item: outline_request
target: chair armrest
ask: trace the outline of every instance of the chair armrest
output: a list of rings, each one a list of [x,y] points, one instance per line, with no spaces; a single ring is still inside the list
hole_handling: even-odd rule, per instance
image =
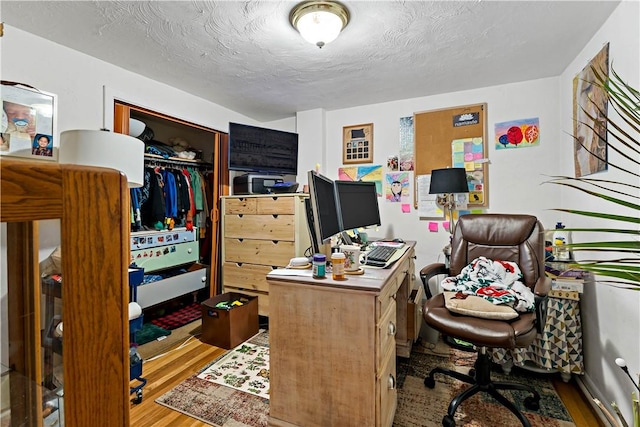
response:
[[[536,312],[536,329],[538,333],[542,333],[547,319],[548,294],[551,289],[551,285],[552,281],[551,278],[545,276],[540,278],[536,283],[534,287],[534,301]]]
[[[426,266],[421,269],[420,273],[420,277],[422,281],[425,293],[428,299],[432,298],[432,294],[429,288],[428,283],[431,278],[437,275],[449,275],[449,270],[444,263],[434,263]]]

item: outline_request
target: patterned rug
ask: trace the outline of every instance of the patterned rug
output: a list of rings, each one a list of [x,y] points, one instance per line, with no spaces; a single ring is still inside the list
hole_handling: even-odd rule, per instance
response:
[[[468,384],[440,374],[435,376],[436,384],[434,389],[425,388],[424,379],[436,365],[466,373],[473,366],[477,353],[448,348],[449,359],[437,356],[421,345],[414,345],[409,359],[398,358],[397,367],[398,405],[393,427],[434,427],[442,425],[442,418],[446,415],[449,403],[453,397],[468,387]],[[530,384],[537,390],[541,397],[539,411],[532,411],[525,408],[523,402],[529,393],[518,391],[500,391],[503,395],[513,402],[520,411],[524,413],[533,427],[576,427],[549,379],[549,374],[540,374],[514,367],[510,375],[503,374],[500,368],[496,367],[491,374],[493,381],[509,381]],[[460,405],[455,414],[456,426],[475,427],[518,426],[520,423],[515,416],[486,393],[478,393]]]
[[[190,305],[156,319],[151,320],[151,323],[167,330],[172,330],[187,324],[201,318],[202,316],[200,303],[195,303],[195,302]]]
[[[254,344],[248,342],[240,345],[230,351],[212,365],[196,376],[197,377],[219,385],[230,387],[251,394],[269,399],[269,347]]]
[[[248,361],[238,362],[241,358],[238,354],[231,356],[241,345],[213,361],[198,373],[157,399],[158,403],[214,426],[227,427],[264,427],[268,424],[269,399],[221,384],[225,380],[214,382],[201,378],[217,370],[220,365],[242,363],[246,370],[259,371],[266,368],[249,369]],[[423,383],[424,377],[435,365],[465,371],[474,364],[475,354],[445,347],[445,354],[437,354],[418,344],[414,346],[410,359],[398,358],[397,369],[398,405],[393,427],[440,427],[451,398],[468,386],[459,381],[440,375],[436,375],[436,387],[428,390]],[[493,379],[515,381],[533,384],[541,395],[540,410],[536,412],[525,409],[521,403],[528,394],[516,391],[505,393],[525,414],[533,427],[575,427],[547,375],[514,369],[511,375],[507,376],[498,372],[492,373]],[[461,404],[456,413],[456,425],[468,427],[520,426],[515,416],[487,395],[480,393]],[[259,334],[243,345],[252,344],[243,349],[242,357],[249,353],[260,354],[253,346],[268,346],[268,333]],[[230,377],[232,383],[242,374]],[[224,377],[216,372],[215,377]]]

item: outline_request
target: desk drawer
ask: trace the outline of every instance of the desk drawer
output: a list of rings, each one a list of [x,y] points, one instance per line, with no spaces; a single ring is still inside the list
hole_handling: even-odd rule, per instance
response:
[[[376,425],[384,427],[392,427],[397,405],[397,391],[396,368],[396,362],[395,351],[387,354],[388,357],[385,359],[382,372],[376,381],[376,396],[380,399],[376,404]]]
[[[377,325],[377,335],[376,340],[378,347],[376,365],[376,373],[380,373],[385,357],[387,357],[390,348],[395,349],[396,344],[395,339],[397,330],[396,319],[396,304],[394,300],[389,306]]]
[[[387,310],[390,304],[395,303],[396,294],[401,284],[404,279],[405,274],[396,274],[385,286],[380,294],[377,299],[377,312],[378,316],[382,316]]]
[[[223,283],[225,287],[231,286],[233,287],[249,289],[256,291],[268,292],[269,287],[265,276],[272,270],[271,266],[257,265],[253,264],[229,262],[225,262],[223,268]]]
[[[422,312],[423,314],[422,299],[423,301],[424,290],[422,285],[418,285],[411,291],[409,300],[407,304],[407,338],[414,342],[418,339],[423,319]]]
[[[199,257],[199,241],[193,241],[191,242],[137,250],[131,252],[131,262],[135,263],[137,267],[144,268],[145,272],[151,272],[198,261]]]
[[[261,215],[266,214],[286,214],[293,215],[295,212],[295,202],[297,199],[293,197],[284,197],[275,196],[271,197],[257,198],[257,214]]]
[[[235,214],[255,214],[257,210],[256,209],[257,203],[256,198],[239,198],[224,198],[224,215]]]
[[[295,241],[295,226],[294,215],[225,215],[224,234],[226,238],[244,238],[274,240],[278,241],[282,240],[291,241]]]
[[[293,241],[280,241],[262,240],[225,238],[224,242],[225,246],[225,262],[249,263],[263,265],[283,267],[287,265],[291,258],[295,257],[295,246]]]

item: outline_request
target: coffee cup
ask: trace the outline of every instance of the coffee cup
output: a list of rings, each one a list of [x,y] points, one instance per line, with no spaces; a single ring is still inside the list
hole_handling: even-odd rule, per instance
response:
[[[344,253],[345,257],[345,271],[358,271],[360,268],[360,253],[361,255],[360,247],[355,245],[340,245],[340,252]]]

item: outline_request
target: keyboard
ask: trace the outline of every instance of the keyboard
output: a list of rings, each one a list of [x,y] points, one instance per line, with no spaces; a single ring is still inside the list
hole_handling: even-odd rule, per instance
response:
[[[383,267],[387,266],[390,260],[395,261],[394,257],[398,252],[403,253],[407,249],[403,247],[397,248],[386,246],[375,246],[367,252],[365,265],[368,265],[378,267]]]

